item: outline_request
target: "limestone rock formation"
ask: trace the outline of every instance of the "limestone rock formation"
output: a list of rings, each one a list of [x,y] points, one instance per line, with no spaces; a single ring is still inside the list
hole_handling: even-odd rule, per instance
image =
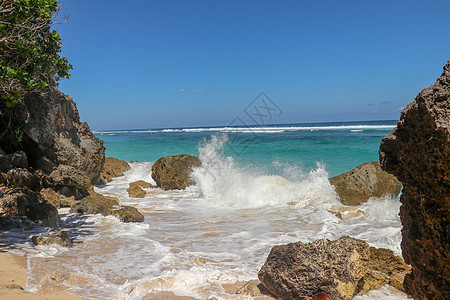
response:
[[[144,217],[135,207],[129,206],[122,206],[118,209],[113,209],[112,214],[113,215],[119,218],[122,222],[126,223],[131,222],[142,222],[144,221]]]
[[[145,197],[146,193],[144,189],[143,191],[143,188],[149,188],[153,187],[151,184],[144,181],[142,180],[141,180],[134,182],[130,183],[129,187],[127,190],[129,197],[140,198],[141,198]]]
[[[254,297],[261,296],[267,296],[272,298],[270,293],[265,287],[259,280],[251,280],[247,282],[235,292],[238,294],[250,296]]]
[[[72,241],[70,237],[66,231],[56,231],[54,232],[48,232],[40,234],[31,238],[31,242],[36,245],[48,245],[55,244],[59,245],[63,247],[71,247],[72,245]]]
[[[118,217],[121,221],[126,222],[143,222],[144,217],[136,208],[129,206],[120,206],[117,198],[105,196],[95,193],[75,203],[70,209],[70,213],[87,214],[102,214],[103,216],[112,215]]]
[[[54,206],[58,209],[62,207],[70,207],[76,203],[75,197],[67,197],[56,192],[52,189],[50,188],[40,189],[40,193],[43,198]]]
[[[409,272],[409,268],[400,257],[394,256],[391,250],[383,249],[378,249],[371,247],[364,241],[348,237],[343,237],[335,241],[324,239],[305,244],[301,242],[273,247],[265,263],[259,272],[258,276],[263,285],[274,295],[280,299],[302,299],[306,300],[321,292],[330,295],[332,299],[349,299],[359,294],[364,294],[373,289],[377,289],[386,284],[397,285],[397,281]]]
[[[402,231],[402,251],[405,261],[412,265],[412,271],[405,279],[404,286],[406,293],[416,299],[450,299],[450,243],[449,238],[450,224],[450,59],[442,74],[435,83],[421,91],[415,99],[403,111],[397,126],[391,133],[382,140],[380,148],[380,160],[382,168],[386,171],[395,175],[404,185],[401,197],[400,217],[403,226]]]
[[[24,140],[24,149],[27,154],[28,162],[31,167],[42,169],[48,174],[58,165],[67,165],[85,173],[89,181],[94,184],[102,182],[100,173],[104,162],[104,153],[105,149],[102,141],[94,136],[86,122],[81,122],[76,104],[71,97],[53,88],[49,88],[46,93],[31,93],[23,98],[23,105],[16,111],[15,120],[22,125]]]
[[[9,170],[6,175],[7,181],[8,186],[13,187],[26,187],[32,190],[36,191],[40,189],[41,187],[39,177],[33,174],[26,169],[24,168],[14,168],[10,170]]]
[[[24,168],[28,167],[28,162],[26,154],[24,151],[19,151],[10,154],[0,153],[0,171],[2,171],[6,172],[11,169],[14,168]]]
[[[165,190],[180,189],[184,189],[188,186],[194,184],[190,177],[191,172],[193,167],[198,167],[201,165],[201,161],[196,157],[190,155],[184,154],[179,155],[163,157],[159,159],[153,164],[152,169],[152,178],[156,181],[157,186]]]
[[[20,188],[15,188],[8,191],[0,198],[0,212],[10,216],[25,216],[29,219],[43,226],[47,226],[58,227],[59,223],[59,218],[57,209],[52,205],[43,199],[38,192],[34,192],[25,187]]]
[[[104,216],[111,215],[114,207],[119,205],[118,199],[113,197],[104,196],[99,194],[95,194],[97,195],[92,195],[88,196],[81,200],[76,202],[70,209],[70,213],[89,214],[101,214]]]
[[[77,199],[81,199],[86,196],[90,193],[88,191],[91,185],[90,181],[85,172],[78,170],[72,166],[66,165],[59,165],[53,170],[49,176],[52,183],[56,191],[68,197],[73,196]]]
[[[130,165],[125,161],[110,157],[107,157],[103,166],[101,173],[103,178],[108,182],[112,180],[112,178],[123,176],[125,172],[131,169]]]
[[[361,165],[346,173],[334,177],[330,179],[330,183],[334,185],[342,203],[346,205],[358,205],[366,201],[371,197],[381,197],[385,195],[393,195],[395,198],[401,192],[402,185],[394,176],[382,170],[378,162],[373,161]]]
[[[12,229],[22,231],[31,229],[36,227],[37,225],[36,223],[30,220],[25,216],[10,216],[3,213],[0,213],[0,231],[8,231]]]

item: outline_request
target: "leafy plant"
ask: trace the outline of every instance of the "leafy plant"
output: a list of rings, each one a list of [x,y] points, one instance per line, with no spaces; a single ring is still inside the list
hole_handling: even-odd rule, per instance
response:
[[[2,102],[1,109],[12,108],[18,104],[24,93],[42,90],[48,86],[56,86],[60,79],[70,77],[69,71],[73,68],[68,62],[67,58],[60,56],[61,46],[61,38],[57,31],[51,29],[51,25],[61,21],[65,22],[67,18],[58,18],[59,9],[58,0],[0,0],[0,94]]]

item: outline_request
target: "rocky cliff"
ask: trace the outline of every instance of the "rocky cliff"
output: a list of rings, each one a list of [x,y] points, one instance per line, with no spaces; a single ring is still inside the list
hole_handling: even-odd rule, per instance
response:
[[[449,235],[450,223],[450,124],[450,59],[442,74],[435,83],[421,91],[415,99],[404,110],[396,128],[382,140],[380,150],[380,160],[382,168],[396,176],[404,185],[401,200],[400,216],[403,227],[402,232],[402,251],[405,261],[412,265],[412,273],[405,278],[404,287],[407,293],[417,299],[450,299],[450,261],[449,257],[450,249]]]
[[[55,89],[50,89],[45,93],[32,93],[23,98],[23,106],[16,113],[15,118],[18,123],[23,124],[24,139],[26,151],[30,166],[41,169],[49,175],[58,165],[68,165],[85,174],[90,182],[94,184],[101,182],[101,177],[100,173],[104,162],[104,155],[105,149],[102,141],[94,136],[86,122],[81,122],[76,104],[71,97]]]

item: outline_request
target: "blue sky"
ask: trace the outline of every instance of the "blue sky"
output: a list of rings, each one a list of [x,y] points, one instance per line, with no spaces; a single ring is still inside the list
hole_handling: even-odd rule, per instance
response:
[[[448,16],[450,1],[277,1],[215,0],[108,1],[64,0],[61,14],[70,14],[68,23],[56,27],[63,37],[63,53],[74,66],[71,79],[62,81],[59,88],[76,100],[81,117],[95,130],[227,125],[237,117],[241,117],[246,106],[263,90],[283,111],[282,115],[273,119],[273,123],[398,119],[402,108],[442,73],[442,67],[450,57],[450,20]],[[251,120],[242,119],[250,125]]]

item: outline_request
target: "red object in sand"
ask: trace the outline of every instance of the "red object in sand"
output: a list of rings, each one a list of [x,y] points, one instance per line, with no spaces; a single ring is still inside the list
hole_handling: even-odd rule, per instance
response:
[[[322,292],[315,294],[312,299],[313,300],[331,300],[331,299],[329,295],[323,292]]]

